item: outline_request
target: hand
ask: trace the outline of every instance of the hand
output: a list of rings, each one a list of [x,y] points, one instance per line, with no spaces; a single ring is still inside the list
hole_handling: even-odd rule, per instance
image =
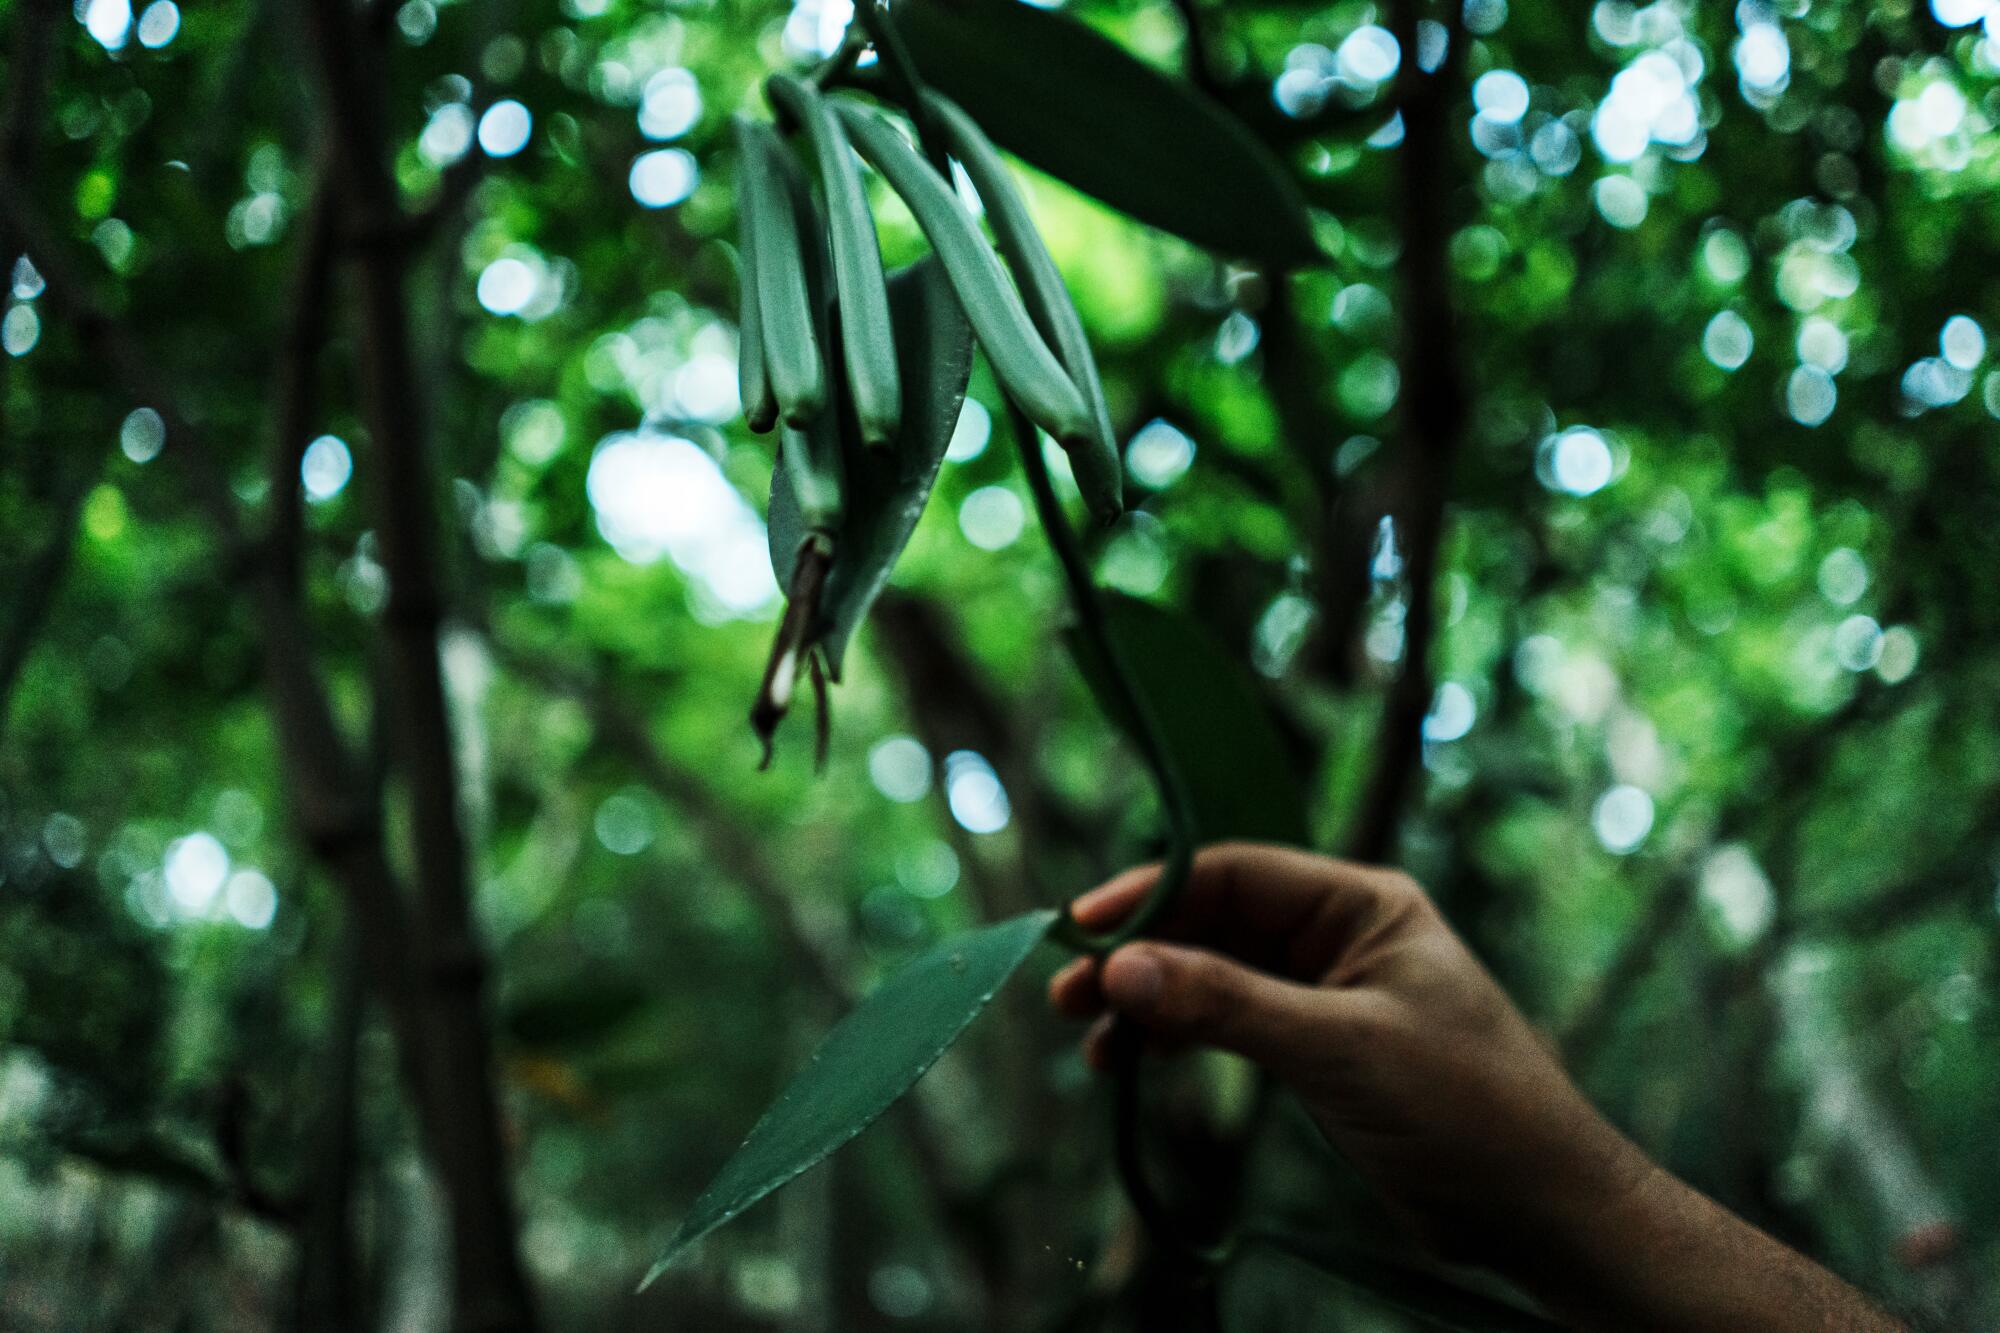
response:
[[[1070,1017],[1100,1016],[1085,1051],[1101,1068],[1110,1015],[1136,1023],[1158,1042],[1207,1044],[1247,1056],[1292,1088],[1332,1142],[1402,1220],[1441,1257],[1491,1266],[1585,1329],[1883,1333],[1904,1328],[1834,1277],[1661,1170],[1599,1115],[1565,1074],[1554,1055],[1407,875],[1271,846],[1232,844],[1203,850],[1159,937],[1122,946],[1101,962],[1079,958],[1050,983],[1053,1006]],[[1072,914],[1089,931],[1112,928],[1146,896],[1160,873],[1155,867],[1131,871],[1075,901]]]
[[[1103,962],[1079,958],[1051,982],[1052,1003],[1072,1018],[1113,1011],[1169,1043],[1197,1043],[1234,1051],[1262,1065],[1297,1093],[1333,1144],[1426,1244],[1443,1257],[1500,1264],[1523,1226],[1573,1225],[1572,1215],[1631,1186],[1649,1168],[1643,1157],[1589,1106],[1540,1039],[1408,876],[1276,847],[1235,844],[1204,849],[1160,939],[1126,944]],[[1087,930],[1113,927],[1152,889],[1158,869],[1131,870],[1074,902],[1073,914]],[[1086,1043],[1094,1063],[1103,1064],[1103,1023]]]

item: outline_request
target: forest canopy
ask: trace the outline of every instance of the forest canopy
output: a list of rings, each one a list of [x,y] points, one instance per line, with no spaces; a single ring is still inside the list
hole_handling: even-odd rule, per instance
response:
[[[1161,1329],[1186,1315],[1185,1283],[1125,1198],[1105,1092],[1036,996],[1059,951],[1021,943],[1022,974],[882,1123],[634,1294],[682,1218],[837,1018],[940,941],[1049,907],[1170,846],[1167,830],[1300,843],[1413,873],[1614,1122],[1673,1172],[1884,1298],[1964,1328],[2000,1318],[2000,1015],[1993,1002],[2000,889],[2000,594],[2000,3],[1348,0],[905,0],[858,17],[848,0],[0,1],[0,1325],[56,1329]],[[974,359],[929,498],[873,603],[828,652],[826,703],[801,687],[767,770],[750,724],[796,566],[773,548],[775,439],[748,428],[742,392],[737,115],[787,125],[766,76],[818,76],[903,125],[912,101],[869,16],[999,147],[1094,354],[1125,512],[1100,524],[1103,481],[1014,413],[998,359]],[[1224,1056],[1148,1064],[1146,1148],[1181,1211],[1274,1219],[1336,1240],[1347,1267],[1251,1254],[1203,1292],[1218,1328],[1427,1328],[1403,1240],[1287,1099]],[[935,239],[864,150],[882,266],[923,276]],[[1096,586],[1115,655],[1093,649],[1078,579]],[[956,205],[1003,223],[961,168]],[[912,279],[889,309],[941,315]]]

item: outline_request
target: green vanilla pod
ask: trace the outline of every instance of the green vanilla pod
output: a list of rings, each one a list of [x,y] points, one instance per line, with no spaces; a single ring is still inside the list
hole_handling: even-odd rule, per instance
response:
[[[841,98],[833,103],[860,154],[876,167],[906,203],[936,252],[1001,385],[1034,423],[1071,449],[1090,446],[1095,428],[1082,394],[1036,330],[999,259],[949,183],[880,115]]]
[[[884,447],[893,440],[901,419],[902,392],[879,242],[857,162],[843,127],[816,87],[781,73],[767,79],[767,94],[774,107],[803,128],[815,154],[825,200],[847,383],[861,436],[868,446]]]
[[[735,193],[739,228],[739,394],[746,422],[752,431],[766,433],[776,424],[778,410],[766,367],[757,286],[757,230],[754,216],[759,203],[752,185],[754,170],[752,160],[757,150],[749,119],[737,114],[730,121],[737,157]]]
[[[808,278],[806,244],[820,245],[818,235],[802,235],[798,216],[788,195],[783,165],[791,150],[766,125],[752,123],[746,133],[752,145],[741,164],[752,194],[751,224],[755,241],[758,312],[763,335],[764,357],[771,386],[784,422],[797,429],[821,415],[827,404],[826,379]]]
[[[1123,511],[1123,470],[1102,384],[1084,327],[1060,273],[1052,259],[1000,155],[973,119],[952,101],[932,91],[925,99],[951,153],[960,163],[986,207],[986,218],[1014,275],[1029,314],[1041,334],[1050,341],[1090,410],[1093,429],[1088,445],[1076,446],[1058,436],[1067,450],[1080,491],[1093,514],[1107,523]]]

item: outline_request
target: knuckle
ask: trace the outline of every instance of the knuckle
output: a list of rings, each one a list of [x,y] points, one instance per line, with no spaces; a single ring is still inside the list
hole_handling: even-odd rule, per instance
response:
[[[1334,1053],[1350,1059],[1361,1060],[1380,1057],[1383,1052],[1393,1049],[1401,1040],[1402,1024],[1400,1011],[1384,998],[1356,996],[1330,1034]]]
[[[1378,872],[1378,889],[1387,903],[1399,906],[1427,900],[1427,895],[1416,879],[1402,869],[1385,869]]]

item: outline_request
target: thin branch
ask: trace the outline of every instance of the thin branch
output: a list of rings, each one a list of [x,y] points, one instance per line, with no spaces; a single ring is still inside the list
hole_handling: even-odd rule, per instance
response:
[[[0,217],[33,262],[45,285],[41,301],[73,328],[91,354],[132,401],[158,410],[165,426],[167,448],[175,451],[200,434],[177,406],[177,399],[130,327],[112,317],[83,280],[68,253],[12,178],[0,176]],[[240,562],[250,554],[245,544],[236,505],[217,457],[199,448],[185,451],[189,465],[183,472],[193,487],[195,500],[216,526],[229,561]]]
[[[30,175],[43,122],[41,112],[55,45],[52,38],[63,7],[54,0],[20,0],[15,41],[9,58],[7,100],[0,112],[0,171],[26,179]]]
[[[335,211],[330,183],[323,168],[317,181],[299,244],[299,255],[288,295],[289,319],[281,336],[275,382],[276,406],[268,491],[272,508],[266,538],[269,577],[295,594],[303,574],[305,535],[301,467],[319,409],[318,360],[327,338],[331,280],[335,257]]]
[[[1167,861],[1154,888],[1136,911],[1108,936],[1090,939],[1070,930],[1069,942],[1093,952],[1103,953],[1143,934],[1172,906],[1190,870],[1197,834],[1191,799],[1166,750],[1162,729],[1152,707],[1134,684],[1123,654],[1111,634],[1108,618],[1081,550],[1053,488],[1037,430],[1011,399],[1007,409],[1016,447],[1045,536],[1055,555],[1069,592],[1079,634],[1104,671],[1104,682],[1113,692],[1112,708],[1131,721],[1131,737],[1157,788],[1169,828],[1170,846]],[[1074,927],[1066,915],[1063,925]]]
[[[344,0],[315,0],[309,7],[310,46],[319,71],[335,176],[353,233],[362,239],[355,262],[361,399],[372,451],[371,476],[378,548],[390,590],[382,619],[391,746],[409,794],[416,899],[417,951],[424,968],[421,996],[432,1036],[433,1085],[457,1131],[434,1145],[452,1206],[454,1317],[461,1326],[499,1333],[532,1329],[538,1323],[516,1240],[516,1211],[501,1126],[490,1029],[484,1010],[485,960],[474,929],[455,751],[440,657],[442,598],[437,579],[438,504],[409,331],[404,221],[389,171],[385,109],[360,18]]]
[[[1680,930],[1696,905],[1697,876],[1688,872],[1657,888],[1640,922],[1636,925],[1584,1004],[1563,1030],[1559,1043],[1570,1064],[1586,1063],[1607,1039],[1616,1020],[1625,1012],[1627,999],[1655,966],[1668,940]]]
[[[325,1038],[323,1092],[313,1142],[312,1177],[299,1225],[300,1239],[295,1292],[295,1326],[303,1333],[342,1333],[359,1325],[356,1247],[352,1215],[357,1143],[356,1091],[365,994],[362,942],[350,925],[343,933],[332,959],[334,1003]]]
[[[0,737],[4,737],[14,688],[53,607],[74,551],[76,523],[103,454],[60,491],[62,496],[46,542],[13,580],[18,591],[0,639]],[[22,0],[8,63],[8,87],[4,110],[0,110],[0,197],[12,197],[22,183],[32,180],[43,107],[55,49],[54,34],[61,10],[55,0]],[[4,305],[16,258],[25,239],[12,210],[0,205],[0,305]],[[4,417],[13,358],[0,355],[0,472],[7,471],[7,442],[13,438]]]
[[[1223,80],[1216,64],[1197,0],[1174,0],[1174,7],[1181,18],[1184,30],[1184,73],[1190,83],[1221,103],[1233,100],[1236,89]]]
[[[1103,830],[1061,801],[1038,775],[1032,754],[1032,735],[1022,736],[1006,703],[967,651],[944,609],[929,600],[888,590],[870,616],[878,648],[894,669],[919,736],[938,755],[965,748],[988,758],[1014,803],[1020,822],[1039,847],[1037,857],[1024,857],[1016,891],[996,907],[1004,914],[1026,909],[1035,902],[1036,859],[1045,858],[1052,844],[1095,853],[1092,870],[1102,870]]]
[[[645,783],[670,804],[684,812],[708,859],[751,901],[822,998],[843,1010],[857,998],[847,976],[851,963],[811,927],[781,873],[768,859],[759,841],[745,833],[741,816],[723,806],[702,777],[673,760],[652,738],[644,724],[605,686],[488,636],[494,656],[510,673],[583,706],[598,741],[623,756]]]
[[[1966,846],[1946,864],[1876,892],[1863,900],[1799,914],[1796,923],[1798,933],[1849,937],[1868,937],[1923,923],[1933,913],[1942,909],[1989,911],[1994,900],[1996,875],[2000,868],[2000,797],[1989,801],[1990,808],[1966,838]]]
[[[1862,692],[1808,733],[1778,746],[1772,756],[1773,780],[1759,783],[1724,819],[1713,842],[1726,843],[1741,839],[1754,819],[1767,824],[1766,841],[1777,847],[1795,841],[1811,806],[1803,794],[1817,791],[1812,779],[1828,769],[1839,746],[1863,723],[1877,718],[1889,699],[1883,690]],[[1559,1042],[1571,1063],[1587,1062],[1607,1039],[1632,994],[1657,964],[1666,942],[1683,927],[1697,903],[1700,871],[1691,865],[1658,888],[1641,921],[1634,927],[1597,986],[1566,1027]],[[1773,804],[1767,795],[1771,790],[1793,794]],[[1921,882],[1928,886],[1933,878],[1925,875]]]
[[[1407,54],[1397,83],[1405,136],[1400,149],[1401,304],[1405,313],[1401,384],[1403,438],[1397,508],[1407,590],[1402,666],[1389,691],[1377,746],[1378,762],[1363,800],[1352,854],[1362,861],[1383,861],[1393,856],[1421,762],[1423,721],[1431,706],[1434,685],[1430,659],[1437,631],[1436,592],[1447,502],[1466,417],[1466,393],[1450,289],[1451,98],[1456,91],[1465,42],[1462,6],[1453,4],[1446,56],[1435,74],[1425,74],[1414,55],[1418,48],[1418,0],[1397,0],[1392,12],[1397,39]]]
[[[69,482],[42,547],[11,579],[16,591],[5,626],[0,628],[0,739],[4,739],[15,685],[38,641],[68,569],[75,547],[77,523],[84,501],[98,470],[94,468]]]
[[[1351,647],[1370,592],[1367,553],[1377,527],[1382,502],[1368,487],[1343,483],[1334,466],[1336,447],[1346,432],[1323,398],[1323,387],[1334,377],[1319,346],[1299,318],[1288,273],[1269,274],[1270,292],[1262,320],[1261,354],[1264,375],[1287,447],[1309,487],[1305,527],[1311,552],[1310,586],[1318,617],[1307,659],[1316,674],[1338,685],[1351,680]]]
[[[950,163],[929,102],[924,81],[883,0],[860,0],[856,10],[857,20],[877,50],[880,64],[894,98],[901,104],[915,126],[920,147],[940,173],[949,181],[952,177]]]

